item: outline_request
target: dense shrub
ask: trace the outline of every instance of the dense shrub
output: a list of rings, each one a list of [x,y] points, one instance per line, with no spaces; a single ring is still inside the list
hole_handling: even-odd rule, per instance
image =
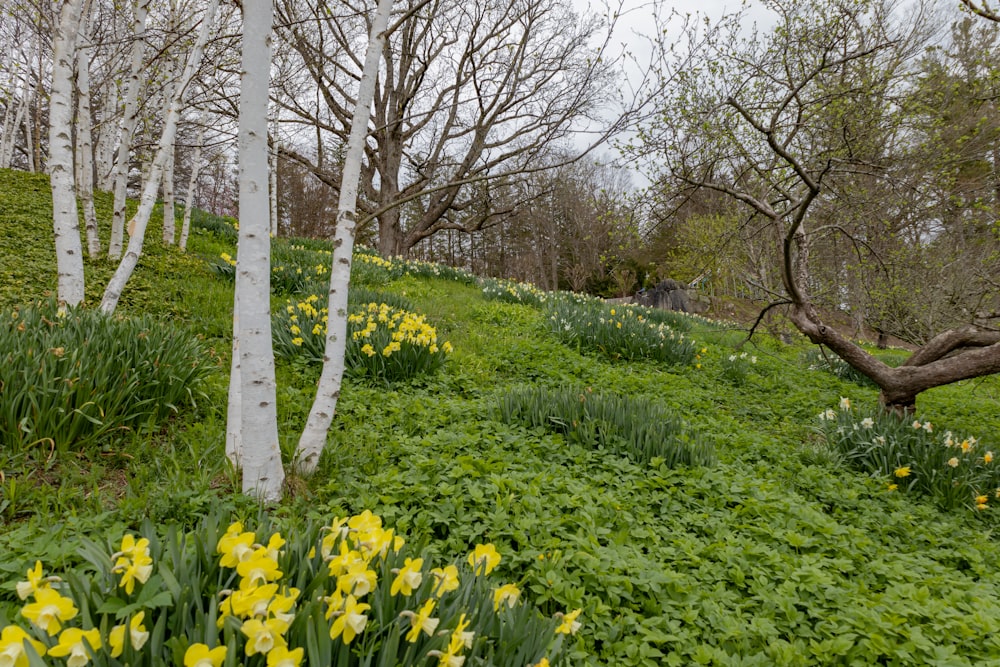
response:
[[[7,453],[19,452],[39,442],[61,454],[66,451],[91,446],[112,435],[144,427],[154,427],[185,404],[192,403],[201,383],[212,367],[206,363],[206,353],[191,336],[153,318],[110,318],[97,311],[71,310],[59,314],[54,303],[0,312],[0,441]]]
[[[657,458],[669,467],[683,465],[712,465],[715,460],[713,447],[699,436],[690,432],[679,418],[655,402],[641,398],[630,398],[593,392],[589,389],[568,389],[552,390],[534,387],[522,387],[509,390],[499,397],[499,417],[506,423],[519,423],[529,427],[541,427],[564,434],[569,441],[592,447],[598,447],[626,455],[636,462],[649,463]]]

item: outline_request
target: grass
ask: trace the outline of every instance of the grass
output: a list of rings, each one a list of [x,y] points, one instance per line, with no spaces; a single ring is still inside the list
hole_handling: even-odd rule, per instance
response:
[[[945,507],[932,496],[888,490],[892,475],[856,471],[825,441],[815,416],[848,396],[858,410],[874,408],[877,391],[808,366],[808,346],[759,337],[738,350],[739,334],[693,320],[684,334],[698,352],[694,362],[672,365],[643,358],[629,360],[558,341],[541,306],[487,299],[480,288],[462,281],[384,271],[373,265],[367,283],[405,299],[455,348],[446,365],[435,373],[388,385],[347,378],[327,451],[311,480],[291,479],[287,500],[269,512],[272,521],[288,529],[370,509],[426,548],[438,563],[454,559],[478,543],[492,541],[506,556],[497,571],[547,614],[583,607],[573,664],[614,665],[985,665],[1000,664],[1000,550],[995,540],[1000,508]],[[207,267],[221,252],[235,253],[218,221],[192,232],[188,256],[160,246],[152,228],[148,249],[122,304],[123,314],[148,313],[202,338],[220,357],[196,408],[185,408],[163,426],[116,443],[111,454],[80,453],[30,466],[2,454],[0,605],[14,603],[13,583],[40,557],[51,572],[80,562],[80,537],[110,542],[144,522],[192,526],[212,512],[254,520],[261,510],[238,494],[238,483],[223,454],[232,285]],[[715,445],[716,465],[671,467],[655,459],[636,459],[545,427],[506,423],[498,417],[497,403],[506,392],[527,385],[547,392],[588,386],[604,395],[654,403]],[[45,297],[55,284],[47,190],[39,177],[0,171],[0,305],[19,306]],[[982,448],[1000,452],[1000,378],[992,377],[929,390],[918,398],[919,420],[933,422],[935,431],[976,435]],[[319,370],[314,366],[280,361],[278,403],[282,450],[290,455],[306,417]],[[92,306],[111,264],[88,261],[88,303]],[[734,372],[730,356],[745,352],[757,359]]]

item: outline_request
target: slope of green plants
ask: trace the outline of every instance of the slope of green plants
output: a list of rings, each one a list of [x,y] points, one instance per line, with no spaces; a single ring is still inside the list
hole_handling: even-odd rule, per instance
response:
[[[760,337],[743,346],[740,332],[693,320],[683,334],[693,343],[694,358],[681,364],[609,354],[561,340],[552,330],[544,299],[493,299],[458,275],[364,262],[365,283],[406,299],[455,349],[444,366],[432,373],[390,383],[347,378],[327,451],[312,479],[291,478],[287,500],[268,514],[283,532],[370,510],[420,545],[433,562],[452,562],[487,541],[506,556],[496,569],[499,580],[513,582],[547,616],[581,607],[571,664],[614,665],[1000,665],[1000,548],[993,537],[1000,523],[1000,499],[989,498],[983,509],[910,491],[894,468],[854,468],[828,440],[839,424],[816,418],[848,397],[855,411],[873,411],[876,391],[809,365],[806,346]],[[113,455],[82,453],[31,469],[3,466],[0,543],[0,606],[17,605],[14,586],[39,557],[50,572],[81,563],[80,536],[114,544],[144,521],[190,528],[208,514],[255,520],[260,510],[241,497],[223,456],[231,283],[207,267],[223,252],[235,254],[231,239],[204,226],[193,236],[187,257],[152,240],[137,275],[139,290],[124,306],[125,313],[148,312],[204,336],[219,358],[197,409],[183,411],[161,430],[137,433]],[[546,427],[503,422],[499,404],[510,391],[526,385],[545,393],[589,387],[603,395],[658,406],[715,447],[715,466],[672,466],[658,456],[631,458],[616,448]],[[20,261],[19,282],[0,293],[4,305],[22,305],[39,298],[54,284],[49,223],[38,178],[3,171],[0,175],[0,200],[13,193],[22,201],[0,217],[0,268]],[[917,418],[942,433],[976,436],[978,451],[1000,452],[1000,379],[992,376],[922,393]],[[279,425],[283,451],[290,455],[307,414],[319,369],[315,363],[279,362]],[[277,313],[289,296],[276,294],[272,304]]]

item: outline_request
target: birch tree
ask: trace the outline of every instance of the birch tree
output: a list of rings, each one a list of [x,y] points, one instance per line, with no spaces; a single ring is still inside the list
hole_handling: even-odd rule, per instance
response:
[[[189,234],[192,211],[194,204],[201,164],[202,148],[205,136],[204,124],[202,123],[199,128],[191,161],[190,175],[188,183],[180,236],[178,245],[181,251],[185,251]]]
[[[90,257],[96,257],[100,252],[100,240],[98,234],[98,226],[93,194],[94,186],[94,157],[93,152],[90,71],[90,54],[92,47],[89,43],[77,49],[76,72],[76,84],[78,93],[76,123],[77,140],[76,145],[77,150],[76,175],[77,193],[83,209],[87,242],[87,252]],[[82,18],[81,36],[85,42],[89,42],[91,32],[92,16]]]
[[[112,223],[108,254],[110,259],[117,259],[121,256],[124,239],[126,207],[126,193],[132,141],[138,119],[138,102],[140,90],[143,86],[141,78],[145,56],[146,38],[146,24],[151,0],[137,0],[133,24],[133,40],[130,67],[124,109],[120,127],[118,146],[113,170],[114,196]]]
[[[296,461],[301,472],[308,474],[314,471],[326,442],[329,428],[336,409],[343,377],[347,335],[348,294],[356,221],[356,210],[362,158],[364,153],[380,58],[392,9],[393,0],[379,0],[371,25],[371,32],[353,113],[344,162],[334,240],[330,286],[328,292],[328,326],[323,365],[315,399],[297,447]]]
[[[150,174],[145,184],[137,212],[129,224],[130,237],[127,249],[115,273],[106,287],[101,304],[102,311],[112,313],[116,307],[123,289],[135,268],[142,250],[146,229],[155,203],[163,172],[172,155],[180,115],[183,108],[186,90],[200,63],[205,44],[214,21],[219,0],[210,0],[203,17],[198,37],[188,57],[183,73],[175,88],[154,159],[150,169]]]
[[[58,274],[58,299],[60,306],[77,306],[84,298],[84,268],[74,183],[73,152],[73,86],[76,43],[86,0],[66,0],[62,6],[53,36],[54,57],[53,64],[53,79],[50,97],[49,126],[49,155],[48,166],[53,204],[53,218]]]
[[[284,476],[278,439],[276,404],[276,386],[271,327],[270,300],[270,252],[268,122],[268,112],[272,11],[271,0],[244,0],[244,14],[242,76],[239,119],[240,223],[234,306],[234,355],[238,355],[239,363],[231,379],[231,410],[234,399],[232,382],[239,386],[239,405],[238,428],[231,413],[227,431],[239,439],[231,444],[227,433],[227,453],[232,453],[242,467],[244,492],[266,501],[280,500]]]

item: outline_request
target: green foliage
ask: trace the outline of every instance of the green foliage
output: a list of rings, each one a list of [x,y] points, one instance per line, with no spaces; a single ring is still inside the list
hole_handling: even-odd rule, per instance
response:
[[[602,353],[616,359],[633,361],[643,359],[648,359],[670,364],[689,364],[694,360],[696,345],[692,339],[664,324],[655,324],[630,308],[621,306],[613,307],[598,303],[586,305],[578,305],[563,301],[557,301],[550,305],[547,314],[550,330],[559,340],[568,345]]]
[[[726,356],[722,363],[722,377],[729,382],[736,385],[741,385],[745,383],[748,377],[752,372],[757,363],[757,357],[746,352],[735,352]]]
[[[188,334],[150,318],[109,318],[97,311],[75,310],[59,313],[54,303],[0,312],[0,440],[7,455],[19,455],[37,444],[64,456],[71,449],[77,453],[139,428],[155,430],[160,422],[193,401],[210,367],[204,363],[205,351]]]
[[[216,216],[198,209],[193,209],[191,219],[191,231],[203,230],[230,244],[235,245],[238,240],[238,222],[233,218]]]
[[[298,242],[276,241],[272,244],[271,269],[271,291],[277,294],[307,294],[319,291],[324,291],[330,280],[331,250],[316,247],[317,242],[307,246]]]
[[[16,658],[25,651],[18,628],[36,641],[35,652],[56,657],[84,629],[90,650],[80,649],[80,665],[92,659],[95,665],[193,665],[198,651],[216,650],[226,665],[277,663],[283,658],[295,665],[426,665],[428,655],[441,661],[461,656],[466,664],[520,667],[547,659],[551,665],[565,664],[564,638],[571,629],[569,621],[543,617],[536,608],[523,602],[516,586],[499,587],[490,573],[503,558],[492,545],[478,545],[468,559],[443,568],[432,568],[430,558],[413,549],[369,512],[334,521],[332,526],[305,525],[283,535],[264,525],[258,533],[245,531],[239,521],[224,529],[221,513],[213,512],[187,535],[173,525],[158,530],[147,520],[137,535],[127,531],[119,542],[82,540],[80,552],[84,564],[50,579],[50,564],[20,565],[28,580],[17,584],[18,597],[28,598],[22,606],[8,598],[0,603],[1,651]],[[38,613],[45,603],[59,612]],[[500,600],[497,589],[509,595]]]
[[[849,399],[841,399],[840,410],[827,409],[820,415],[821,429],[828,444],[850,465],[866,473],[890,478],[890,488],[931,496],[944,507],[954,509],[962,507],[994,511],[989,504],[995,493],[1000,493],[1000,472],[990,444],[978,441],[974,436],[956,436],[950,431],[938,432],[930,421],[911,420],[881,410],[861,417],[851,408]]]
[[[812,346],[801,357],[801,362],[811,370],[825,371],[839,378],[864,387],[876,388],[877,386],[871,379],[851,366],[837,355],[821,346]],[[891,352],[881,352],[876,355],[882,361],[891,366],[896,367],[909,355],[904,351],[895,351]]]
[[[531,428],[542,428],[564,434],[569,442],[627,455],[636,462],[672,467],[683,466],[713,465],[715,460],[713,447],[697,434],[692,434],[679,418],[656,402],[642,398],[630,398],[593,392],[590,388],[550,390],[534,387],[519,387],[507,391],[498,398],[500,418],[507,423],[519,423]]]

